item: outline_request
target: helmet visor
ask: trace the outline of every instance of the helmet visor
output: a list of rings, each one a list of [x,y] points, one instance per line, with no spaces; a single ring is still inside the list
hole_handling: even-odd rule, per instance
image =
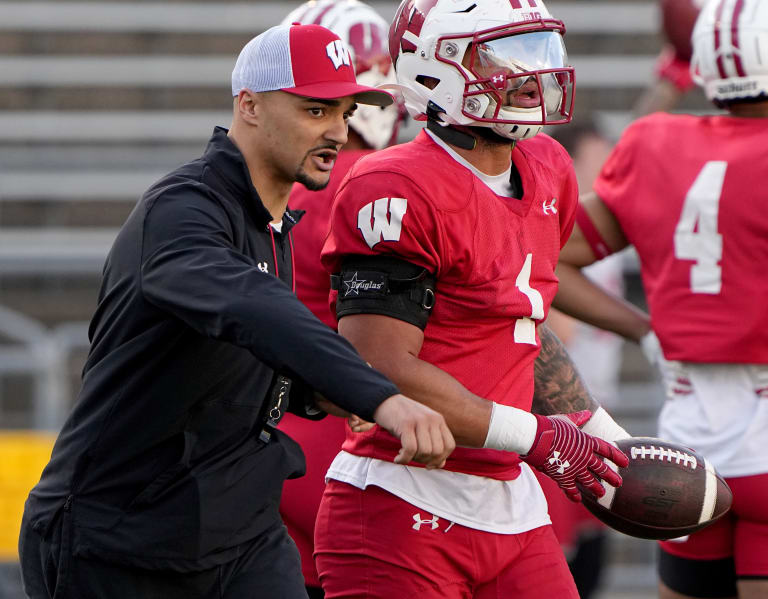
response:
[[[567,55],[563,38],[559,32],[551,31],[538,31],[483,41],[478,41],[473,44],[469,57],[470,64],[465,66],[483,82],[498,91],[503,107],[530,108],[543,105],[547,114],[553,114],[560,109],[564,93],[564,76],[567,65]]]

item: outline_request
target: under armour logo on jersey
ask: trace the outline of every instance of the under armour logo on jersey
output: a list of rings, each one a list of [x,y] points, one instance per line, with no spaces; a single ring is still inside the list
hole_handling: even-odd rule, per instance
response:
[[[327,55],[331,60],[336,70],[338,70],[343,65],[351,66],[351,59],[349,51],[341,40],[337,39],[327,44],[326,49]]]
[[[438,524],[439,518],[436,516],[434,516],[430,519],[422,519],[420,513],[415,513],[413,516],[414,523],[412,526],[413,529],[419,531],[422,525],[429,524],[431,525],[431,529],[434,530],[438,528]]]
[[[407,208],[407,198],[380,198],[362,207],[358,214],[358,226],[367,244],[372,248],[381,241],[399,241],[402,227],[402,220]]]
[[[549,204],[545,201],[542,202],[542,208],[544,214],[556,214],[559,212],[555,206],[557,199],[553,198],[549,203]]]
[[[267,262],[261,262],[257,263],[257,266],[260,271],[264,273],[268,273],[268,266]]]
[[[558,466],[557,471],[558,474],[563,474],[565,470],[571,466],[567,460],[563,461],[559,459],[560,453],[559,451],[554,451],[552,455],[554,456],[548,460],[549,464]]]

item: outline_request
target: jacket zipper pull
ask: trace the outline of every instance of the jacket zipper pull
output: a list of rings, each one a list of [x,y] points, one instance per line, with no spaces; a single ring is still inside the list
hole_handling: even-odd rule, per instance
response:
[[[268,443],[274,430],[278,425],[288,407],[289,401],[289,395],[292,383],[290,379],[282,375],[278,375],[269,395],[269,408],[259,435],[259,439],[264,443]]]

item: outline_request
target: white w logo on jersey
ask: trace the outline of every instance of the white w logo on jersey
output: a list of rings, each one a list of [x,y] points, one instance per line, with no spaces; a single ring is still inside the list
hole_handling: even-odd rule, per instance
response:
[[[326,49],[328,57],[331,59],[336,70],[338,70],[343,65],[351,66],[351,60],[349,52],[342,41],[337,39],[327,44]]]
[[[358,213],[358,226],[367,244],[372,248],[381,241],[399,241],[402,227],[402,220],[407,208],[407,198],[380,198],[374,202],[366,204]]]

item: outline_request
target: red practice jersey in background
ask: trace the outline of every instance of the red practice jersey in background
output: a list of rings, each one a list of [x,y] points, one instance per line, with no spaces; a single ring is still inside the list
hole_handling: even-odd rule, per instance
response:
[[[305,582],[311,586],[320,586],[312,555],[315,520],[325,485],[325,474],[333,459],[339,452],[345,437],[345,419],[329,416],[320,421],[309,421],[287,413],[281,421],[280,428],[300,444],[305,454],[307,467],[305,476],[285,481],[280,511],[289,533],[299,548]],[[332,328],[336,327],[335,317],[329,309],[328,298],[330,287],[329,274],[321,267],[320,254],[328,229],[331,206],[339,184],[353,163],[371,150],[345,150],[339,153],[327,187],[320,191],[310,191],[300,184],[294,184],[288,205],[293,209],[301,209],[307,212],[292,232],[294,239],[294,259],[296,267],[296,295],[319,319]]]
[[[424,343],[419,357],[449,373],[473,393],[499,403],[530,410],[533,390],[533,363],[540,350],[534,324],[545,318],[558,284],[554,272],[560,250],[572,228],[578,193],[570,158],[559,144],[544,134],[517,144],[511,155],[522,179],[523,199],[498,196],[422,131],[414,141],[377,152],[358,161],[340,187],[331,215],[331,232],[323,250],[323,263],[329,271],[338,272],[344,255],[394,255],[437,274],[436,303],[424,332]],[[519,474],[519,457],[513,453],[492,450],[457,448],[447,461],[446,469],[510,480]],[[354,454],[392,460],[400,447],[398,441],[376,426],[366,433],[348,434],[343,449]]]
[[[657,113],[635,121],[625,132],[594,185],[595,192],[615,215],[626,237],[642,257],[642,277],[654,329],[667,359],[694,362],[768,363],[768,279],[765,268],[768,263],[768,148],[768,119],[717,116],[703,117]]]
[[[338,155],[332,171],[328,186],[320,191],[310,191],[300,184],[295,184],[292,189],[289,202],[290,208],[306,211],[300,222],[292,231],[294,239],[294,259],[296,271],[296,293],[300,300],[321,320],[330,327],[336,329],[336,318],[329,308],[328,297],[330,286],[329,275],[321,265],[320,254],[328,231],[332,203],[339,185],[353,164],[363,156],[372,152],[372,150],[342,150]]]

